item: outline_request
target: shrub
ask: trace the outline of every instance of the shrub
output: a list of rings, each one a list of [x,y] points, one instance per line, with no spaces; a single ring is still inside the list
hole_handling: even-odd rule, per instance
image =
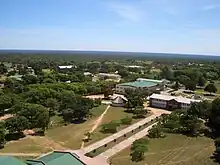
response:
[[[132,118],[130,117],[126,117],[122,119],[121,120],[121,124],[124,125],[130,125],[132,122]]]

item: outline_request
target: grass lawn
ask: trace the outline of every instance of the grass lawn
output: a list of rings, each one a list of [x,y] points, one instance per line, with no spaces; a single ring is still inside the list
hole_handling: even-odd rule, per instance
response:
[[[217,165],[217,163],[214,163],[212,159],[210,159],[210,157],[214,151],[214,147],[213,140],[206,137],[191,138],[183,135],[172,134],[168,134],[168,136],[162,139],[151,139],[149,144],[148,147],[149,151],[146,153],[146,157],[144,161],[138,162],[132,162],[129,155],[130,153],[130,148],[128,148],[111,158],[111,163],[114,165],[147,165],[184,165]]]
[[[16,141],[12,141],[7,143],[3,149],[0,149],[0,152],[5,153],[43,153],[51,151],[51,150],[50,146],[43,145],[37,141],[33,138],[34,139],[28,137],[24,138],[23,138]]]
[[[53,117],[51,120],[53,121],[53,125],[57,126],[47,130],[46,132],[46,136],[32,136],[23,138],[16,141],[8,142],[3,149],[0,149],[0,152],[9,153],[45,153],[54,150],[72,149],[76,149],[80,148],[81,143],[85,133],[89,131],[92,127],[93,123],[107,107],[106,105],[102,105],[100,106],[92,109],[92,111],[93,117],[91,118],[87,121],[83,123],[79,124],[70,124],[66,126],[58,126],[58,123],[62,122],[61,118],[57,116]]]
[[[109,132],[109,134],[100,132],[101,128],[101,127],[102,124],[106,124],[114,120],[120,121],[120,119],[124,118],[128,116],[128,117],[132,117],[133,115],[134,114],[125,112],[126,109],[125,108],[117,107],[110,107],[108,111],[105,115],[100,125],[92,134],[91,139],[93,139],[88,142],[84,144],[86,145],[84,146],[88,146],[88,145],[104,138],[111,135]],[[124,129],[124,128],[128,126],[122,125],[121,125],[118,130]],[[138,121],[137,119],[133,119],[132,124]]]
[[[217,94],[220,94],[220,81],[214,81],[215,83],[215,85],[217,89]]]

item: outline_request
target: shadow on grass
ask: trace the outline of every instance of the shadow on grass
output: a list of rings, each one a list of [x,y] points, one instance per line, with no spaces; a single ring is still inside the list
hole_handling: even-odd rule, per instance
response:
[[[6,140],[7,141],[18,140],[25,137],[25,136],[22,132],[20,133],[12,133],[6,134],[5,138]]]

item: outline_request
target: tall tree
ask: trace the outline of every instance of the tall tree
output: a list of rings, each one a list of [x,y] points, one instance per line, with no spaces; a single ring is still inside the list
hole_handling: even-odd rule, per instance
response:
[[[185,87],[188,91],[189,90],[193,91],[196,90],[196,82],[194,81],[190,81],[192,80],[188,81],[185,85]]]
[[[0,148],[4,147],[5,141],[5,135],[6,133],[5,126],[4,122],[0,121]]]
[[[212,107],[211,108],[209,122],[210,126],[213,131],[217,136],[220,135],[220,126],[219,128],[220,122],[220,98],[216,98],[212,103]]]
[[[198,85],[200,86],[204,86],[206,82],[206,80],[201,74],[198,79]]]
[[[28,124],[29,126],[28,122],[27,118],[26,118],[23,116],[16,116],[9,118],[5,121],[5,125],[7,129],[9,132],[10,133],[21,133],[23,130],[28,129]]]
[[[7,73],[7,68],[2,62],[0,65],[0,74],[4,74]]]
[[[211,83],[207,85],[204,90],[207,92],[212,93],[216,93],[217,92],[217,88],[215,87],[214,83]]]
[[[130,154],[132,158],[131,157],[132,161],[133,161],[137,162],[143,160],[144,158],[145,151],[146,153],[148,150],[147,143],[148,145],[148,140],[146,139],[140,139],[135,141],[134,141],[131,148],[131,154]]]
[[[49,110],[42,106],[42,105],[26,103],[21,103],[19,104],[18,104],[11,108],[15,109],[13,110],[15,113],[16,111],[19,116],[23,116],[28,120],[29,126],[31,129],[34,128],[41,128],[43,132],[44,132],[48,125],[50,120],[49,115]]]

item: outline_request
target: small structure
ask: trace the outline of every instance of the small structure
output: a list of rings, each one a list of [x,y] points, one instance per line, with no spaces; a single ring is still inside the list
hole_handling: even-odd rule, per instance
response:
[[[150,102],[150,106],[153,107],[166,109],[170,110],[175,109],[186,109],[190,108],[191,104],[191,103],[196,102],[201,102],[201,100],[190,99],[180,96],[173,96],[157,94],[152,94],[149,98]]]
[[[127,98],[122,95],[119,95],[115,96],[112,100],[112,104],[110,105],[117,107],[124,107],[126,104],[128,100],[127,99]]]
[[[88,72],[84,72],[84,76],[92,76],[92,73]]]
[[[164,89],[165,83],[167,83],[163,80],[156,80],[150,79],[138,78],[136,81],[132,82],[124,83],[116,85],[116,93],[121,94],[125,94],[126,90],[129,89],[135,90],[138,89],[147,91],[151,93],[159,91]]]
[[[100,80],[106,80],[107,79],[119,82],[121,80],[121,76],[118,74],[103,73],[99,73],[98,76]]]

